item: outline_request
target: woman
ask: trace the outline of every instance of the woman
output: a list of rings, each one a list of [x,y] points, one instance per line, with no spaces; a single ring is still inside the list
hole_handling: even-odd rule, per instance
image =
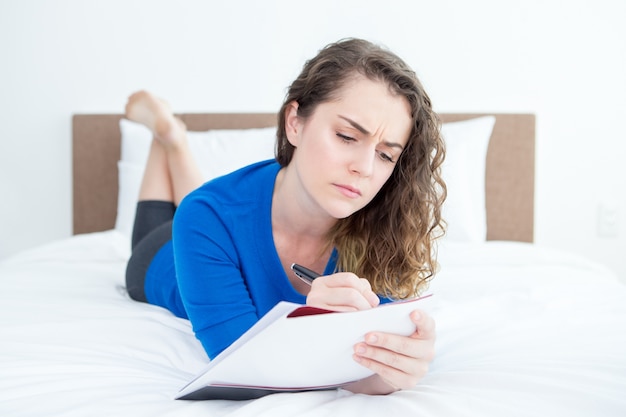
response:
[[[127,285],[132,298],[160,305],[191,322],[210,359],[219,354],[281,300],[295,302],[338,311],[370,309],[382,302],[417,295],[435,271],[432,242],[441,231],[440,209],[446,190],[438,171],[444,157],[438,119],[415,73],[395,54],[361,39],[348,39],[327,46],[306,64],[289,90],[279,114],[275,160],[257,163],[204,184],[185,141],[185,128],[164,103],[145,91],[131,95],[126,108],[126,116],[151,128],[154,137],[141,188],[133,235],[133,254],[128,264]],[[354,360],[376,374],[346,388],[354,392],[383,394],[414,386],[425,373],[434,354],[434,320],[423,311],[413,311],[411,318],[417,328],[410,337],[372,332],[354,347]],[[293,262],[324,273],[310,285],[299,279],[289,268]]]

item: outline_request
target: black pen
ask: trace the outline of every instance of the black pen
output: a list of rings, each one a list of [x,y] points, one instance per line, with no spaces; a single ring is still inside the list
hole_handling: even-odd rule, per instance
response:
[[[302,280],[310,285],[312,284],[313,280],[321,275],[314,271],[295,263],[291,264],[291,268],[298,277]]]

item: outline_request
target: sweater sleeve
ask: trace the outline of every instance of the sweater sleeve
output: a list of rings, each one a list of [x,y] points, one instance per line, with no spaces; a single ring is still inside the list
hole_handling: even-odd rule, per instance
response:
[[[197,193],[190,193],[181,203],[176,212],[173,227],[173,241],[177,280],[181,298],[196,336],[200,341],[211,360],[259,320],[258,314],[242,275],[240,262],[230,228],[218,211],[223,211],[204,196]]]

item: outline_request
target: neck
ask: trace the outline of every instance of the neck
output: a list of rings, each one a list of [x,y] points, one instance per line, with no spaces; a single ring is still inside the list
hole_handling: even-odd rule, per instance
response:
[[[288,166],[279,171],[276,180],[272,204],[272,223],[274,231],[309,240],[325,240],[326,236],[337,220],[320,210],[308,197],[303,195],[302,189],[293,173]]]

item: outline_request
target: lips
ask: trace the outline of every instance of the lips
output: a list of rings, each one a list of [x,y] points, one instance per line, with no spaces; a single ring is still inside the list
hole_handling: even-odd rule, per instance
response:
[[[357,198],[361,196],[361,191],[357,188],[353,187],[349,185],[341,184],[334,184],[341,193],[345,196],[349,198]]]

